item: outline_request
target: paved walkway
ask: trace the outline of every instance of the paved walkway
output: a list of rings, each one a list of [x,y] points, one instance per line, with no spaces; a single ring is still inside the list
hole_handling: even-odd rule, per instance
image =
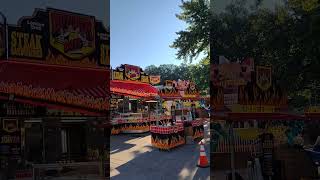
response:
[[[199,145],[195,144],[191,145],[183,145],[169,152],[164,152],[152,147],[151,144],[151,137],[149,133],[141,135],[120,135],[111,137],[111,148],[110,152],[111,172],[110,172],[112,180],[125,180],[129,179],[134,180],[166,180],[170,179],[187,180],[210,180],[210,168],[200,168],[196,167],[199,156]],[[209,122],[206,122],[205,126],[206,136],[205,135],[206,143],[205,147],[208,158],[210,160],[209,153]]]

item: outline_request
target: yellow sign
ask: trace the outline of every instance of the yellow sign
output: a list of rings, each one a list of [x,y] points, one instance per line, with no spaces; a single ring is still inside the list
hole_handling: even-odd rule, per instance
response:
[[[231,108],[232,112],[241,113],[272,113],[276,112],[275,110],[275,106],[265,106],[249,105],[242,105],[236,104],[238,105],[233,105]]]
[[[42,36],[41,35],[26,33],[19,32],[13,31],[11,34],[11,54],[14,56],[30,57],[37,58],[41,58],[43,57],[41,43]]]
[[[149,76],[147,76],[141,75],[141,82],[145,83],[149,83]]]
[[[114,71],[113,72],[113,79],[116,80],[124,80],[123,73],[124,72]]]
[[[160,76],[150,76],[150,83],[154,85],[157,84],[161,83],[160,82]]]

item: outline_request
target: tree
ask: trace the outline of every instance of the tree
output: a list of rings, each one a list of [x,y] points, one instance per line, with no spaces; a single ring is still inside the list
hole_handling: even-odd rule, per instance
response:
[[[181,4],[182,13],[176,15],[177,18],[187,23],[188,25],[187,29],[177,32],[178,37],[171,46],[173,48],[178,49],[177,55],[178,59],[182,59],[186,62],[191,62],[201,53],[205,53],[208,57],[209,53],[209,34],[210,26],[208,21],[209,15],[209,6],[210,0],[198,0],[184,1],[182,0],[182,6]]]
[[[270,9],[263,7],[263,0],[257,0],[253,8],[248,8],[246,0],[236,0],[226,6],[225,10],[220,13],[213,11],[209,6],[209,2],[205,0],[195,0],[191,1],[183,1],[182,6],[182,13],[176,16],[181,20],[185,21],[189,25],[186,30],[178,32],[178,37],[171,47],[178,49],[177,57],[186,61],[192,62],[193,58],[203,51],[209,56],[209,45],[213,46],[211,54],[218,55],[223,55],[232,61],[249,57],[253,57],[257,65],[271,65],[273,68],[273,77],[282,87],[286,87],[292,104],[296,108],[303,107],[309,102],[309,98],[314,94],[319,93],[320,88],[316,85],[320,83],[320,45],[320,3],[316,0],[304,1],[306,0],[285,0],[280,4]],[[192,78],[198,78],[197,74],[200,70],[199,65],[190,65]]]
[[[183,63],[179,66],[170,64],[166,64],[158,66],[158,67],[153,65],[145,67],[145,72],[151,75],[160,75],[161,77],[161,83],[159,84],[164,84],[165,79],[166,80],[175,80],[177,81],[178,79],[185,80],[190,80],[194,81],[198,89],[201,91],[209,92],[209,60],[207,57],[196,64],[187,64]]]

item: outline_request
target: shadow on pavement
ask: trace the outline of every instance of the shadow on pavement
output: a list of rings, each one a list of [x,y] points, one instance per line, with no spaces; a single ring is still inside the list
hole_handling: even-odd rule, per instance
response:
[[[110,154],[112,154],[127,150],[135,146],[134,144],[130,143],[127,142],[133,140],[134,140],[140,137],[144,137],[149,135],[147,134],[136,134],[138,135],[132,134],[134,135],[126,134],[121,134],[119,135],[111,136],[110,139]]]
[[[152,147],[150,152],[146,152],[134,151],[131,152],[134,157],[132,160],[116,168],[119,174],[110,179],[116,180],[137,179],[142,180],[146,180],[177,179],[188,180],[195,179],[204,180],[209,179],[210,173],[210,168],[200,168],[196,167],[199,156],[199,149],[198,145],[194,144],[195,145],[185,145],[172,150],[168,152],[158,150]],[[209,145],[206,145],[206,150],[208,156],[209,152]]]

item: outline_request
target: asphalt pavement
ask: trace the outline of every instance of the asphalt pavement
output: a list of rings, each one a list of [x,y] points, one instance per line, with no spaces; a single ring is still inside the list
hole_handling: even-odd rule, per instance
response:
[[[159,150],[151,146],[151,137],[149,132],[145,134],[129,134],[113,136],[111,138],[110,159],[111,167],[110,172],[112,180],[190,180],[210,180],[210,168],[198,168],[197,164],[200,152],[198,144],[184,145],[176,148],[168,152]],[[208,160],[210,159],[209,146],[210,143],[209,138],[209,119],[205,124],[205,149]]]

